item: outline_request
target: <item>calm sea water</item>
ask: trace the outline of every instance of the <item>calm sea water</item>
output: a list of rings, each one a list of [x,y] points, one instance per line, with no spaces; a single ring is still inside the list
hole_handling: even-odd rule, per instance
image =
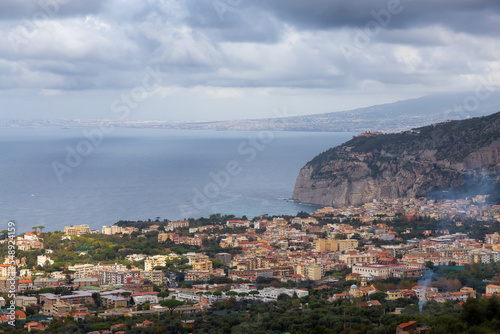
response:
[[[310,212],[317,208],[284,200],[291,197],[296,177],[301,167],[319,153],[352,137],[351,133],[256,132],[166,130],[160,129],[116,129],[103,137],[102,142],[89,143],[83,133],[84,129],[25,128],[1,128],[0,136],[0,230],[11,220],[16,220],[18,232],[30,231],[32,226],[44,225],[47,230],[62,230],[66,224],[88,224],[94,229],[100,229],[102,225],[110,225],[119,220],[154,219],[158,217],[171,220],[205,216],[215,213],[245,215],[250,218],[262,214],[294,214],[302,210]]]

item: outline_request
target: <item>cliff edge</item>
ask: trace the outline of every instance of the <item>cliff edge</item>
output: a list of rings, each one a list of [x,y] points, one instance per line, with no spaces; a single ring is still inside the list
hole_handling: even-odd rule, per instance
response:
[[[369,133],[358,136],[343,144],[321,153],[303,167],[298,175],[293,194],[293,199],[305,203],[336,207],[352,205],[361,205],[374,199],[425,196],[441,193],[456,197],[497,192],[500,188],[500,112],[487,116],[457,121],[449,121],[406,131],[401,133],[373,135]]]

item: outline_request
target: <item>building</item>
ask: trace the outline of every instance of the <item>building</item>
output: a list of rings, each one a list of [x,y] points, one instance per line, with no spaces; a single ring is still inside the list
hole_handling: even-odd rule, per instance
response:
[[[315,250],[319,253],[322,252],[342,252],[349,249],[354,249],[358,247],[358,239],[348,239],[342,240],[332,239],[328,239],[317,239],[313,242]]]
[[[219,253],[217,254],[216,254],[215,258],[227,264],[228,266],[231,262],[232,258],[231,254],[227,253]]]
[[[132,294],[131,296],[133,299],[136,305],[143,304],[147,302],[151,304],[156,304],[159,302],[157,296],[158,292],[152,292],[150,293],[144,293]]]
[[[90,286],[98,286],[99,284],[99,282],[98,278],[90,277],[86,277],[84,278],[78,278],[74,280],[75,287],[82,288]]]
[[[496,232],[492,234],[486,234],[485,237],[485,243],[490,244],[500,244],[500,234],[497,232]]]
[[[213,271],[213,264],[211,260],[207,260],[205,261],[201,261],[195,262],[192,264],[194,272],[195,271],[206,271],[210,273],[214,272]]]
[[[491,284],[486,286],[486,294],[500,294],[500,287],[499,285],[495,285]]]
[[[64,233],[71,236],[72,235],[78,236],[84,234],[90,233],[90,228],[89,226],[84,224],[85,225],[76,226],[72,225],[70,226],[66,226],[64,229]]]
[[[339,260],[345,263],[349,266],[351,266],[354,264],[366,264],[373,263],[377,262],[377,256],[373,254],[358,254],[355,250],[353,253],[349,252],[346,254],[342,254],[339,256]]]
[[[45,266],[48,262],[48,265],[51,265],[55,262],[52,260],[47,256],[43,255],[39,255],[38,257],[37,255],[37,266]]]
[[[405,290],[391,290],[387,291],[387,293],[388,297],[386,298],[389,300],[394,300],[402,298],[406,297],[405,296]]]
[[[108,235],[121,234],[130,234],[133,232],[138,232],[139,230],[138,228],[132,227],[125,227],[113,225],[108,227],[103,225],[102,230],[102,234]]]
[[[54,303],[45,303],[43,307],[43,314],[46,315],[60,315],[69,314],[71,311],[71,306],[70,304],[66,302],[62,302],[58,300]]]
[[[25,309],[25,308],[30,306],[31,305],[37,305],[37,299],[36,297],[20,296],[15,296],[15,306],[21,308]]]
[[[393,265],[393,264],[389,265],[375,264],[365,264],[361,265],[352,265],[352,273],[362,275],[369,275],[373,277],[383,277],[385,278],[394,276],[395,273],[399,273],[406,269],[406,266],[402,264]]]
[[[127,299],[122,297],[114,296],[105,296],[101,298],[103,304],[106,308],[110,308],[127,307]]]
[[[330,252],[335,251],[336,245],[335,240],[333,239],[315,239],[313,243],[314,248],[318,253],[325,252]]]
[[[277,300],[279,295],[283,294],[287,294],[288,296],[292,297],[295,295],[300,298],[300,297],[304,297],[309,295],[308,291],[307,290],[297,289],[275,288],[271,287],[268,287],[261,290],[259,290],[259,294],[255,296],[262,298],[263,299]]]
[[[69,271],[73,271],[72,277],[77,278],[82,278],[87,277],[92,275],[94,270],[94,265],[92,264],[83,264],[79,265],[69,266],[68,269]]]
[[[167,226],[167,229],[172,230],[183,228],[188,228],[189,226],[189,221],[172,221],[174,222],[170,222]]]
[[[312,264],[308,266],[307,267],[307,278],[311,280],[320,280],[322,275],[322,273],[321,266],[313,264]]]
[[[469,258],[471,262],[476,263],[493,263],[500,262],[500,252],[494,251],[489,251],[483,250],[479,251],[469,252]]]
[[[417,327],[417,322],[415,321],[408,321],[410,322],[399,324],[396,328],[396,334],[401,334],[416,333]]]
[[[0,277],[0,292],[9,292],[13,290],[14,288],[17,292],[19,285],[19,277],[16,277],[13,281],[8,279],[8,277]]]
[[[100,269],[102,270],[97,270],[97,275],[102,276],[103,282],[103,284],[109,284],[113,285],[120,284],[125,284],[126,282],[126,278],[130,275],[128,271],[122,270],[118,271],[112,270],[104,270]]]
[[[337,249],[334,251],[343,252],[349,249],[354,249],[358,247],[358,243],[359,244],[357,239],[346,239],[344,240],[337,240]]]
[[[150,271],[154,269],[156,267],[162,267],[166,266],[166,262],[165,258],[154,258],[150,259],[146,259],[144,262],[144,267],[146,271]]]
[[[438,289],[434,287],[420,286],[415,286],[411,289],[415,292],[416,297],[420,300],[425,300],[429,299],[428,296],[429,294],[438,293]]]
[[[52,287],[56,284],[58,284],[59,280],[54,278],[40,277],[42,278],[36,278],[34,281],[34,285],[39,286],[43,288]]]
[[[163,272],[160,270],[153,270],[147,271],[145,270],[140,272],[140,278],[144,280],[148,280],[153,284],[158,285],[162,285],[163,283]]]

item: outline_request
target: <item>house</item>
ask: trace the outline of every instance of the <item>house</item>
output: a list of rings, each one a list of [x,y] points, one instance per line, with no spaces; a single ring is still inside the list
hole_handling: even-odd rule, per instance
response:
[[[191,329],[195,328],[194,327],[194,324],[195,320],[183,320],[182,319],[181,324],[183,327],[187,327]]]
[[[396,328],[396,334],[408,334],[412,332],[415,332],[417,328],[417,322],[415,321],[410,321],[408,322],[399,324]]]
[[[46,329],[46,326],[38,322],[33,321],[26,323],[24,326],[24,328],[28,330],[28,332],[37,331],[42,331]]]
[[[405,294],[403,293],[406,291],[402,290],[391,290],[387,291],[387,293],[388,297],[386,298],[389,300],[395,300],[400,298],[404,298]]]
[[[154,327],[155,325],[155,323],[151,321],[147,320],[141,323],[137,323],[136,326],[137,327]]]
[[[486,294],[499,294],[500,292],[500,287],[499,285],[495,285],[491,284],[486,286]]]

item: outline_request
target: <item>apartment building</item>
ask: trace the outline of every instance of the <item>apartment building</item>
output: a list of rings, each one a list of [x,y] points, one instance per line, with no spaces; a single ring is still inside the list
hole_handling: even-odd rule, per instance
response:
[[[90,233],[90,227],[87,225],[83,224],[83,225],[76,226],[72,225],[71,226],[67,226],[64,228],[64,232],[66,235],[75,236],[81,236],[79,235]]]

